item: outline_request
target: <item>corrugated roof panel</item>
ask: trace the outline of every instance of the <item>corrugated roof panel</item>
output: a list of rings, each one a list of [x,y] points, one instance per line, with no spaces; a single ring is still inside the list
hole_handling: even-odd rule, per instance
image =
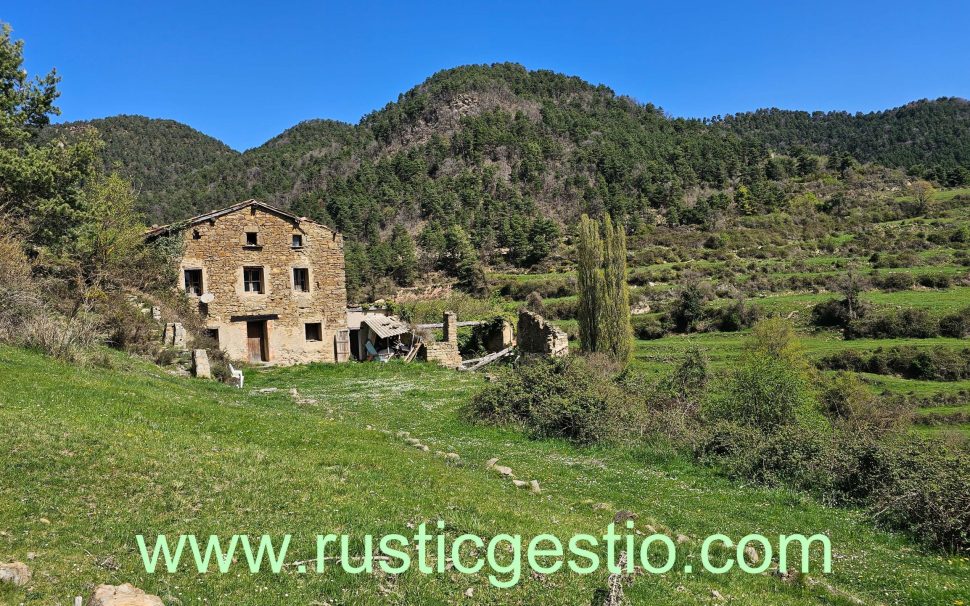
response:
[[[381,338],[389,338],[398,335],[410,332],[411,328],[408,324],[392,316],[369,316],[361,319],[361,326],[366,325],[372,330]]]

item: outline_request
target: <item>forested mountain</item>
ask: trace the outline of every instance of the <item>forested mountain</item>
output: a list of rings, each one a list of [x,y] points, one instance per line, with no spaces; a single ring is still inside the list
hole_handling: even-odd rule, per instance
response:
[[[910,169],[948,185],[957,185],[970,182],[970,105],[970,101],[959,98],[942,98],[934,101],[919,100],[898,108],[879,112],[851,114],[846,112],[809,112],[768,109],[725,117],[722,124],[741,136],[780,152],[792,152],[800,145],[816,153],[829,154],[843,152],[851,154],[857,160]]]
[[[707,120],[671,118],[658,108],[617,94],[607,87],[548,71],[529,71],[517,64],[470,65],[440,72],[354,125],[317,119],[299,124],[260,146],[241,154],[198,132],[170,121],[124,116],[93,121],[106,142],[104,158],[135,183],[143,211],[153,223],[173,220],[253,196],[330,224],[348,235],[352,264],[378,276],[397,271],[392,261],[413,248],[407,233],[417,234],[421,247],[454,272],[465,261],[447,251],[457,246],[492,260],[528,267],[548,254],[562,227],[571,225],[581,213],[610,213],[634,230],[639,223],[706,223],[717,213],[755,214],[784,208],[791,179],[808,179],[827,166],[843,174],[865,161],[899,168],[950,185],[970,182],[970,102],[958,99],[923,100],[897,109],[862,115],[767,110]],[[56,136],[81,125],[76,123],[49,129]]]

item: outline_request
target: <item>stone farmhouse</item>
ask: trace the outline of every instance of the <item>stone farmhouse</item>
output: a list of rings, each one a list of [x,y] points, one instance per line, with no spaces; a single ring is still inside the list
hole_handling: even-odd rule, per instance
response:
[[[178,286],[197,303],[207,331],[231,359],[282,365],[312,362],[344,362],[350,358],[350,340],[347,322],[347,299],[342,235],[332,229],[303,217],[298,217],[255,200],[249,200],[175,224],[152,228],[147,235],[149,240],[165,237],[177,238],[183,249],[178,262]]]

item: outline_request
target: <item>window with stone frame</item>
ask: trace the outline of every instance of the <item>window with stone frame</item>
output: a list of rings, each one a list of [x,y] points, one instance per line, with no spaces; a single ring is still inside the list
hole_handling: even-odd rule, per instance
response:
[[[310,290],[309,272],[307,268],[293,268],[293,286],[295,291],[300,292],[309,292]]]
[[[316,323],[305,323],[305,339],[309,342],[313,342],[322,341],[322,324],[318,322]]]
[[[202,270],[200,269],[184,269],[184,281],[186,293],[197,296],[201,296],[204,292]]]
[[[244,289],[245,292],[261,294],[265,292],[265,285],[263,267],[243,267]]]
[[[304,239],[302,234],[293,234],[292,237],[291,244],[292,248],[303,248],[304,244]]]

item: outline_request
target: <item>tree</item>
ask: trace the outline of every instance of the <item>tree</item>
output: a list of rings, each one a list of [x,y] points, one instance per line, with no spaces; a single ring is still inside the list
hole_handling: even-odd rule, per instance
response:
[[[467,233],[463,228],[457,225],[453,225],[445,231],[444,238],[446,252],[443,259],[443,269],[457,279],[457,285],[463,290],[472,294],[485,294],[488,289],[488,284],[484,269]]]
[[[577,314],[582,349],[587,352],[603,352],[624,366],[628,362],[632,351],[632,330],[630,322],[629,292],[626,280],[626,246],[625,233],[621,225],[614,225],[609,215],[604,218],[602,238],[600,234],[600,222],[583,215],[581,219],[577,250],[577,276],[578,298]]]
[[[550,254],[560,235],[558,227],[554,220],[539,217],[532,224],[529,231],[529,251],[525,261],[528,266],[534,265],[542,261]]]
[[[696,281],[690,281],[680,291],[669,313],[669,319],[676,332],[692,332],[702,316],[706,296]]]
[[[628,362],[632,353],[632,329],[630,319],[629,289],[626,278],[626,237],[622,225],[613,223],[610,216],[606,215],[603,222],[604,238],[603,295],[600,333],[602,341],[602,350],[624,367]]]
[[[915,205],[914,209],[917,215],[926,215],[929,210],[930,203],[936,191],[932,184],[924,180],[918,180],[911,185],[910,192],[914,200]]]
[[[7,23],[0,23],[0,147],[20,149],[33,138],[39,128],[48,124],[50,115],[59,115],[61,111],[53,105],[59,94],[56,86],[60,79],[52,69],[45,77],[37,77],[32,83],[28,78],[28,72],[23,67],[23,40],[12,41],[10,36],[12,29]]]
[[[403,286],[409,286],[413,283],[417,275],[418,264],[416,250],[413,239],[403,225],[397,224],[393,227],[390,243],[393,267],[392,274],[397,284]]]
[[[600,235],[598,222],[583,214],[580,221],[577,245],[577,286],[578,294],[577,315],[580,344],[583,351],[590,352],[599,351],[599,333],[604,279],[602,267],[603,259],[603,245]]]

